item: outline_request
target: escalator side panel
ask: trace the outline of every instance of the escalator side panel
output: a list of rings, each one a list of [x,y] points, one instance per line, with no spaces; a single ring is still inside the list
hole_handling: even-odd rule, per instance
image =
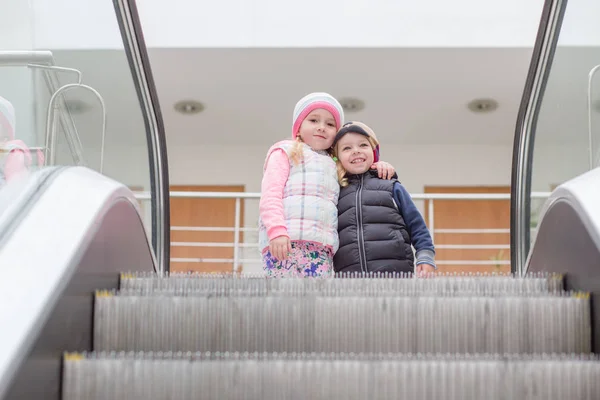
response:
[[[565,288],[569,290],[590,292],[592,297],[592,351],[597,352],[600,345],[600,168],[588,172],[577,178],[562,185],[556,189],[546,203],[536,237],[526,265],[528,272],[543,271],[565,273]]]
[[[133,194],[120,184],[110,185],[106,188],[112,193],[105,193],[103,204],[91,213],[87,231],[83,232],[70,261],[59,268],[48,268],[58,272],[48,280],[48,285],[53,285],[55,292],[46,298],[45,310],[35,309],[30,311],[31,322],[27,337],[22,339],[20,357],[12,362],[12,371],[1,376],[4,393],[0,393],[0,398],[11,399],[61,399],[61,360],[63,351],[72,349],[81,351],[92,350],[94,290],[99,289],[117,289],[120,271],[153,271],[155,263],[149,242],[138,209],[134,204]],[[57,224],[56,234],[60,235],[69,224],[60,225],[61,218],[69,218],[69,215],[54,215],[46,221],[34,223],[38,236],[32,233],[30,247],[35,250],[35,241],[47,239],[39,236],[39,232],[52,232],[44,228],[44,224]],[[88,170],[78,178],[98,179],[91,185],[102,186],[108,179]],[[52,263],[52,254],[46,254],[47,263]],[[54,285],[60,275],[61,283]],[[79,201],[85,201],[85,196],[81,190],[83,198]],[[26,281],[22,287],[28,287]],[[12,284],[19,285],[19,281]]]

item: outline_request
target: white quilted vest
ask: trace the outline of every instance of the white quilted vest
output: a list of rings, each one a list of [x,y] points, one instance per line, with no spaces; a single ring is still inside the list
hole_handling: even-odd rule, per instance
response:
[[[337,229],[338,223],[338,216],[337,205],[340,189],[337,177],[335,161],[324,151],[314,151],[307,145],[303,143],[303,161],[296,166],[290,159],[290,173],[283,194],[283,201],[287,230],[291,241],[306,241],[315,242],[331,248],[334,253],[338,250],[339,242]],[[259,248],[261,252],[269,245],[266,229],[259,217]],[[276,149],[283,149],[289,155],[295,141],[287,140],[276,143],[270,149],[266,158]]]

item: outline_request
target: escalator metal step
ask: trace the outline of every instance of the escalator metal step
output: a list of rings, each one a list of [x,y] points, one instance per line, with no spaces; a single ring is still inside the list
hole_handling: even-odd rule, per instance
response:
[[[586,353],[591,351],[590,294],[576,293],[493,296],[389,296],[381,295],[363,296],[359,294],[336,296],[216,296],[199,294],[186,296],[160,295],[126,295],[98,292],[95,300],[94,349],[98,351],[203,351],[314,352],[377,352],[506,353]]]
[[[590,400],[600,398],[600,361],[592,355],[568,356],[430,355],[313,355],[229,354],[225,355],[203,354],[100,354],[66,354],[64,358],[63,400],[105,400],[201,399],[328,400],[336,399],[353,400],[377,399],[382,400],[410,399],[419,400],[507,400],[517,399],[540,400]]]
[[[350,275],[346,278],[322,279],[267,279],[263,277],[239,277],[229,274],[218,275],[212,274],[176,274],[165,277],[149,274],[138,274],[121,274],[120,286],[121,290],[138,290],[142,293],[151,293],[158,290],[182,291],[199,290],[227,293],[237,293],[247,291],[277,292],[291,289],[313,291],[360,290],[365,293],[370,290],[374,292],[387,291],[405,293],[468,293],[479,292],[485,294],[499,293],[503,295],[507,294],[556,292],[563,291],[563,275],[557,274],[537,273],[520,279],[509,275],[488,275],[484,274],[468,275],[440,275],[430,279],[416,279],[405,276],[393,278],[377,275],[370,275],[364,278],[358,278],[363,275]]]

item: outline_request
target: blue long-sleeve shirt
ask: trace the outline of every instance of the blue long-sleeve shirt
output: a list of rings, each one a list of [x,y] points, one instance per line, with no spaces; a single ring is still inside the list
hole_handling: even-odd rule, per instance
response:
[[[424,264],[429,264],[436,267],[434,259],[435,255],[435,249],[431,235],[422,216],[408,192],[400,182],[395,182],[393,189],[393,197],[399,211],[403,217],[414,248],[416,252],[416,258],[415,265]]]

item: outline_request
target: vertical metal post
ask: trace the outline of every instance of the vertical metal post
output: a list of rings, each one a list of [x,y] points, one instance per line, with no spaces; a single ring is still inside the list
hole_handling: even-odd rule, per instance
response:
[[[429,228],[432,240],[435,245],[435,233],[434,212],[434,200],[429,198],[428,203],[429,207],[428,208],[428,212]]]
[[[236,273],[239,265],[239,241],[240,225],[241,201],[240,197],[236,197],[235,207],[234,236],[234,245],[233,268],[233,272]]]
[[[594,144],[592,128],[592,106],[593,108],[592,99],[592,87],[593,79],[596,73],[600,69],[600,65],[596,65],[589,73],[588,78],[587,94],[588,120],[589,154],[589,168],[590,170],[595,167],[594,152]]]

